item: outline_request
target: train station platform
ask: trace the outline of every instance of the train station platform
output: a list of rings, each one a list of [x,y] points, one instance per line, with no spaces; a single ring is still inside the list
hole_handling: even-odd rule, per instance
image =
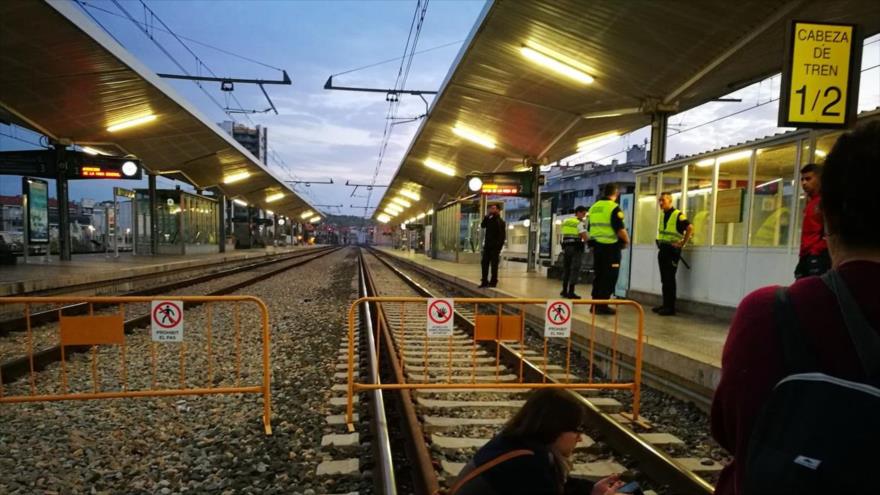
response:
[[[705,399],[710,397],[720,378],[721,355],[730,322],[724,319],[682,313],[668,317],[657,316],[645,305],[645,314],[643,361],[646,372],[674,387],[685,387]],[[432,259],[422,255],[381,246],[379,250],[396,258],[418,264],[437,278],[464,285],[491,296],[504,297],[559,299],[560,281],[539,273],[526,273],[526,263],[503,261],[499,270],[498,288],[478,289],[480,278],[480,265],[470,265]],[[619,317],[621,341],[618,348],[625,353],[634,348],[637,324],[634,312],[623,310]],[[575,335],[588,336],[593,316],[586,307],[580,307],[574,317],[573,330]],[[614,316],[596,316],[597,342],[604,345],[611,342]],[[576,290],[582,297],[589,297],[591,286],[586,284],[577,286]],[[540,310],[535,309],[536,316],[543,319]]]
[[[62,292],[88,290],[89,286],[113,284],[124,284],[137,277],[147,277],[167,272],[204,268],[242,262],[309,248],[305,246],[290,246],[240,250],[211,254],[178,256],[170,255],[134,255],[122,252],[117,259],[112,253],[108,256],[103,253],[74,255],[72,261],[59,261],[57,256],[52,256],[47,263],[42,256],[31,256],[25,265],[20,257],[17,265],[0,267],[0,297],[28,294],[33,295],[45,295]]]

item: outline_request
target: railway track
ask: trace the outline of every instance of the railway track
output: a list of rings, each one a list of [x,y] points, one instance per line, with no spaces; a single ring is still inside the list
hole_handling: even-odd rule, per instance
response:
[[[102,309],[93,304],[80,303],[62,305],[30,314],[28,305],[24,305],[24,315],[19,318],[8,320],[2,324],[3,331],[0,336],[0,355],[12,354],[11,350],[25,345],[21,338],[23,332],[34,350],[32,358],[26,354],[0,360],[0,375],[4,384],[13,382],[33,372],[41,371],[51,364],[61,360],[61,348],[57,343],[57,323],[62,313],[66,316],[89,313],[100,314]],[[124,295],[171,295],[184,289],[191,295],[194,291],[203,295],[216,296],[229,294],[286,271],[306,264],[335,252],[342,248],[329,247],[295,253],[291,255],[192,278]],[[124,323],[125,334],[130,334],[138,329],[149,325],[150,319],[147,304],[135,304],[128,308],[128,316]],[[66,355],[89,351],[91,346],[67,346],[64,350]],[[0,302],[15,304],[15,298],[0,298]],[[188,303],[185,308],[190,309],[199,305],[199,303]],[[104,309],[115,313],[117,309]]]
[[[404,445],[408,461],[404,466],[392,466],[399,486],[402,479],[409,479],[416,493],[433,494],[451,482],[477,449],[490,439],[523,403],[525,392],[502,388],[476,391],[466,389],[468,382],[508,383],[518,381],[521,372],[525,382],[585,381],[581,378],[567,374],[564,360],[551,352],[545,364],[543,350],[535,347],[533,342],[522,351],[506,344],[474,345],[471,335],[474,330],[474,313],[472,308],[457,308],[451,347],[447,339],[425,339],[425,315],[412,309],[402,312],[400,304],[371,304],[374,322],[390,330],[383,333],[381,364],[387,367],[384,375],[399,382],[448,381],[462,383],[462,389],[396,391],[386,395],[386,404],[393,397],[401,423]],[[623,472],[659,493],[709,494],[714,488],[692,470],[712,471],[719,466],[700,466],[699,459],[674,457],[669,452],[680,452],[680,439],[628,422],[619,413],[623,405],[607,394],[583,390],[578,396],[587,410],[590,421],[590,437],[581,442],[575,452],[573,475],[596,480],[614,472]],[[369,295],[403,297],[445,297],[443,293],[424,287],[374,253],[361,256]],[[387,487],[381,487],[382,493],[394,493]],[[380,459],[377,464],[394,462]],[[496,368],[496,356],[502,365]]]

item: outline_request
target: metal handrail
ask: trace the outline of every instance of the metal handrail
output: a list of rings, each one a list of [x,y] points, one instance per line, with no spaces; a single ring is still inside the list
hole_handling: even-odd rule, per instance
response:
[[[388,495],[396,495],[397,491],[389,436],[382,389],[378,389],[371,392],[374,411],[375,431],[378,463],[383,492]],[[372,316],[369,305],[364,305],[364,329],[366,333],[369,352],[369,366],[371,383],[380,383],[377,354],[372,324]],[[363,262],[363,258],[359,256],[360,262],[358,274],[359,278],[360,291],[363,296],[368,295]]]

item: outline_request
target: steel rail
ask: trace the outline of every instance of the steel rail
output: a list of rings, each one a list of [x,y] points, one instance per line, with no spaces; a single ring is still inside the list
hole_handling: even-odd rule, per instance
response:
[[[641,438],[633,431],[601,411],[580,394],[569,392],[585,405],[588,415],[590,425],[602,434],[604,442],[617,451],[625,453],[638,462],[640,468],[649,478],[658,483],[669,487],[673,493],[688,495],[711,495],[714,491],[714,487],[699,476],[681,466],[669,456]],[[524,367],[524,377],[536,381],[545,379],[549,382],[559,382],[550,376],[545,377],[541,369],[526,359],[522,358],[508,344],[500,343],[502,361],[509,366],[518,366],[521,361]],[[376,258],[424,297],[436,297],[427,289],[397,268],[391,265],[383,253],[370,249]],[[473,332],[473,323],[466,319],[460,312],[455,310],[455,321]]]
[[[153,287],[122,293],[121,296],[135,296],[160,294],[184,287],[201,283],[225,276],[259,268],[281,262],[299,258],[327,251],[334,248],[319,248],[295,252],[289,255],[285,254],[275,256],[268,260],[259,261],[212,273],[205,274]],[[63,310],[64,314],[69,316],[88,313],[89,309],[88,304],[80,303],[59,308],[32,313],[29,318],[32,327],[57,321],[59,309]],[[12,332],[23,331],[27,328],[27,322],[23,316],[0,321],[0,338]],[[152,276],[174,273],[170,271],[152,275]],[[103,305],[95,305],[93,309],[102,309]],[[199,269],[197,267],[189,267],[186,271]],[[214,266],[218,264],[210,264],[205,266]],[[0,296],[0,300],[6,299]],[[22,297],[28,294],[21,294]],[[116,278],[112,283],[116,283]]]
[[[394,396],[397,400],[402,423],[402,429],[405,439],[405,448],[408,459],[412,460],[412,469],[414,487],[416,495],[435,495],[440,488],[428,448],[426,444],[424,434],[413,403],[412,394],[409,390],[401,390]],[[380,336],[385,341],[382,350],[386,355],[384,361],[391,370],[397,384],[406,382],[405,376],[396,356],[392,354],[396,348],[392,333],[386,330],[390,327],[381,305],[375,304],[375,310]],[[377,293],[371,274],[365,262],[364,264],[366,282],[371,296]]]
[[[382,390],[375,390],[371,392],[373,411],[374,451],[376,455],[379,472],[379,477],[375,479],[378,485],[377,492],[387,495],[397,495],[397,489],[387,421]],[[376,341],[374,334],[372,312],[368,303],[361,314],[362,320],[362,326],[366,334],[368,349],[370,378],[372,383],[380,383],[381,379],[377,362]],[[362,253],[359,250],[358,257],[359,292],[361,296],[366,296],[368,292],[365,272],[366,268]]]
[[[256,276],[246,280],[217,290],[205,295],[210,296],[226,295],[296,267],[301,266],[342,249],[338,247],[322,251],[318,254],[309,258]],[[0,364],[0,372],[3,384],[11,383],[20,378],[29,375],[31,360],[29,356],[21,356],[9,360]],[[61,361],[61,345],[55,345],[33,353],[33,361],[34,371],[42,371],[50,364]],[[147,326],[150,321],[150,314],[145,314],[126,320],[123,325],[125,334],[131,334],[138,328]],[[92,346],[65,346],[65,354],[69,355],[75,353],[87,352]],[[47,298],[52,300],[74,302],[78,299],[74,296],[55,296]],[[199,302],[190,302],[185,304],[185,308],[190,309],[203,304]],[[15,297],[0,298],[0,302],[7,301],[11,303],[17,302]],[[64,308],[53,310],[57,313]],[[182,296],[171,296],[180,299]],[[108,297],[108,305],[112,298]],[[147,297],[145,296],[129,296],[133,297]],[[286,261],[290,258],[276,262]],[[219,278],[219,274],[214,278]]]

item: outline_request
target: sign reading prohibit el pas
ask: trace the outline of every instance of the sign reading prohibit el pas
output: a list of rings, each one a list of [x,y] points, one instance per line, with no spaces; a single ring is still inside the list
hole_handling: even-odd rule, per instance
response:
[[[862,44],[855,25],[818,23],[803,21],[793,21],[786,42],[786,60],[783,68],[778,123],[779,127],[797,127],[830,128],[846,127],[854,123],[857,108]]]

